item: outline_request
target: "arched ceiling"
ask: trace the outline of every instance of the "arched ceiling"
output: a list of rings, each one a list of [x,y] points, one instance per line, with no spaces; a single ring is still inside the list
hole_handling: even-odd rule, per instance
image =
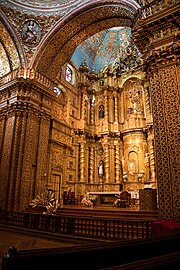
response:
[[[121,26],[130,28],[133,27],[133,22],[134,18],[139,6],[137,3],[130,1],[91,1],[89,2],[94,2],[89,5],[84,5],[80,8],[72,12],[65,17],[54,27],[45,39],[41,43],[32,61],[31,66],[36,68],[40,73],[53,80],[55,80],[59,71],[59,67],[63,65],[67,61],[69,61],[75,50],[83,41],[95,34],[113,27]],[[124,3],[126,2],[126,6]]]
[[[81,4],[90,2],[94,2],[93,1],[85,0],[8,0],[8,2],[15,4],[20,7],[21,7],[32,10],[31,11],[40,9],[38,10],[48,11],[46,12],[52,11],[56,9],[60,9],[65,8],[71,6],[71,7],[74,5],[76,7]],[[127,3],[137,3],[142,6],[143,0],[124,0],[126,1],[121,0],[126,4]],[[96,2],[99,0],[95,0]]]
[[[120,59],[125,58],[126,51],[131,42],[131,29],[128,27],[115,27],[102,31],[92,36],[80,44],[76,49],[71,58],[71,61],[79,68],[84,62],[86,60],[90,73],[93,69],[97,73],[102,70],[105,66],[109,66],[115,63],[119,63]]]
[[[42,12],[40,13],[48,15],[47,11],[56,12],[57,10],[72,6],[73,7],[66,15],[61,17],[58,21],[45,36],[43,36],[35,50],[33,50],[32,58],[27,67],[36,69],[38,72],[52,80],[56,80],[58,74],[61,66],[67,61],[71,60],[72,54],[74,58],[73,60],[77,59],[76,55],[79,50],[83,55],[81,58],[89,57],[90,68],[98,69],[107,62],[110,63],[115,60],[116,56],[119,55],[119,51],[123,51],[123,46],[120,48],[118,44],[118,40],[122,43],[121,37],[122,33],[117,33],[114,27],[123,27],[124,33],[129,31],[133,26],[133,21],[139,6],[138,1],[130,0],[69,0],[56,0],[51,1],[47,0],[43,1],[39,0],[7,0],[11,5],[15,5],[15,9],[22,8],[24,13],[27,11],[34,16],[37,10]],[[20,59],[25,59],[22,52],[20,50],[19,56],[17,50],[13,53],[22,63],[14,64],[12,56],[8,53],[8,46],[1,45],[2,56],[3,54],[5,59],[9,61],[9,69],[13,70],[17,66],[22,66],[23,61]],[[103,62],[99,55],[103,53],[99,51],[99,50],[101,44],[104,52],[105,52]],[[20,47],[18,37],[14,47]],[[88,45],[91,46],[91,50],[87,49]],[[111,40],[115,37],[114,41]]]

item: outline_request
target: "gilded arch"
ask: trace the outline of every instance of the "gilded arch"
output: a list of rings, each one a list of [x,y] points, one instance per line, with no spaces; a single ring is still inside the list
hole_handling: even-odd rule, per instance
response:
[[[60,66],[66,62],[74,51],[77,46],[83,41],[92,35],[100,31],[116,26],[120,26],[133,27],[133,20],[138,9],[139,5],[133,1],[92,1],[92,4],[85,4],[74,12],[70,13],[56,24],[45,39],[43,39],[38,48],[31,62],[31,68],[35,68],[38,72],[44,75],[52,80],[55,80]]]

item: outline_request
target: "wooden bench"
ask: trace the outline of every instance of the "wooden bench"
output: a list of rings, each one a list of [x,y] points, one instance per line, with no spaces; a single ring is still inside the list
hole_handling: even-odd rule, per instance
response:
[[[158,256],[164,256],[168,254],[172,254],[176,252],[180,252],[180,234],[173,235],[144,239],[115,241],[83,245],[77,247],[55,248],[48,249],[28,250],[24,250],[16,251],[16,249],[11,248],[9,252],[3,257],[2,270],[12,270],[16,269],[20,270],[50,269],[81,269],[85,270],[89,269],[94,270],[99,269],[103,269],[122,265],[148,259],[150,260]]]

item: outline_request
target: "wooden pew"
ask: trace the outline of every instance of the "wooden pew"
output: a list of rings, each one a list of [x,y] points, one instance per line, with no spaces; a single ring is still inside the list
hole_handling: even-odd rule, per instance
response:
[[[148,238],[150,239],[125,240],[101,243],[83,245],[76,247],[56,248],[49,249],[27,250],[16,251],[13,247],[8,254],[3,257],[2,270],[12,270],[16,269],[20,270],[50,269],[65,269],[92,270],[103,269],[122,266],[128,263],[139,262],[143,260],[152,260],[157,257],[169,255],[178,252],[180,253],[180,234],[175,235],[163,236]]]

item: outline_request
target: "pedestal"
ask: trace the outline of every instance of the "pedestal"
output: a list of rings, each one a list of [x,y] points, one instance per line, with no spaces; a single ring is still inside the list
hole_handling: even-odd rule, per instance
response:
[[[140,210],[157,210],[157,191],[156,189],[147,188],[139,190],[139,196],[140,206]]]

